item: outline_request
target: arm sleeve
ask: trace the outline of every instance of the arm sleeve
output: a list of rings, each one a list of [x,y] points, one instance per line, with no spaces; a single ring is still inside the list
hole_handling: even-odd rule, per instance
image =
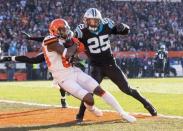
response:
[[[37,56],[29,58],[30,57],[24,56],[16,56],[15,59],[17,61],[31,64],[35,64],[40,63],[45,61],[44,54],[42,53],[38,54]]]
[[[107,24],[110,30],[110,34],[114,34],[127,35],[130,31],[130,30],[129,26],[123,23],[117,24],[112,20],[109,18],[104,18],[102,21],[103,24]]]
[[[165,57],[167,60],[168,56],[168,51],[165,51]]]
[[[81,25],[78,25],[74,31],[74,37],[78,38],[82,38],[83,36],[82,28],[83,29],[84,28],[84,24],[79,24]]]
[[[157,60],[158,59],[158,55],[159,51],[155,53],[155,55],[154,59]]]
[[[37,41],[38,42],[42,42],[43,41],[45,37],[29,37],[29,40]]]

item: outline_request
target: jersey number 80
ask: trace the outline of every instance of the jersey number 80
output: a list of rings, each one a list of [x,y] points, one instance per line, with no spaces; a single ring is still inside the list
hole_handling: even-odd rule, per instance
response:
[[[92,53],[97,54],[102,52],[105,51],[110,48],[110,42],[108,37],[110,36],[107,35],[101,35],[103,36],[99,36],[99,38],[95,37],[88,39],[87,41],[90,53]]]

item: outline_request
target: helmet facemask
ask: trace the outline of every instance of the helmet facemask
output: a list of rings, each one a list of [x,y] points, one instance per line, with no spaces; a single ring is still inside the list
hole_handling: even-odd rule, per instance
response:
[[[60,38],[67,39],[67,38],[69,35],[70,29],[67,27],[60,27],[57,29],[57,33]]]
[[[96,18],[86,18],[85,20],[85,24],[86,24],[88,29],[92,31],[97,31],[99,27],[101,20]]]

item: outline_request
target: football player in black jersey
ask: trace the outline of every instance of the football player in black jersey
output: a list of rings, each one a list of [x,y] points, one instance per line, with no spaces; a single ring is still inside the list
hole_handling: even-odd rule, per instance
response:
[[[124,93],[133,97],[143,104],[144,107],[149,111],[152,116],[156,116],[157,115],[157,111],[156,110],[149,101],[142,96],[138,91],[130,87],[126,77],[119,67],[117,65],[114,57],[111,51],[109,36],[112,34],[116,35],[118,34],[122,35],[126,35],[128,34],[130,30],[128,25],[124,24],[125,23],[116,24],[110,19],[106,18],[102,18],[101,13],[95,8],[89,8],[84,15],[83,24],[78,25],[75,30],[74,32],[75,36],[76,37],[83,43],[86,49],[86,52],[90,61],[92,67],[91,72],[91,76],[100,83],[101,83],[104,77],[107,77],[113,81],[118,87]],[[80,110],[76,117],[77,120],[81,122],[83,119],[84,113],[86,108],[85,107],[83,103],[81,103],[80,108]]]
[[[159,49],[155,55],[155,63],[154,61],[155,73],[155,74],[157,78],[159,73],[159,77],[164,77],[165,70],[165,66],[167,62],[168,55],[168,51],[167,53],[165,45],[161,45],[160,47],[160,51]]]

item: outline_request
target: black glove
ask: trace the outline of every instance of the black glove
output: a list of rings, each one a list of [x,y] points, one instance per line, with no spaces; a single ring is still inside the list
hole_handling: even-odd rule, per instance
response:
[[[0,63],[7,62],[8,61],[12,61],[12,58],[9,56],[4,56],[0,58]]]
[[[129,26],[123,23],[119,23],[121,24],[118,24],[115,26],[117,34],[127,35],[130,31],[130,30]]]

